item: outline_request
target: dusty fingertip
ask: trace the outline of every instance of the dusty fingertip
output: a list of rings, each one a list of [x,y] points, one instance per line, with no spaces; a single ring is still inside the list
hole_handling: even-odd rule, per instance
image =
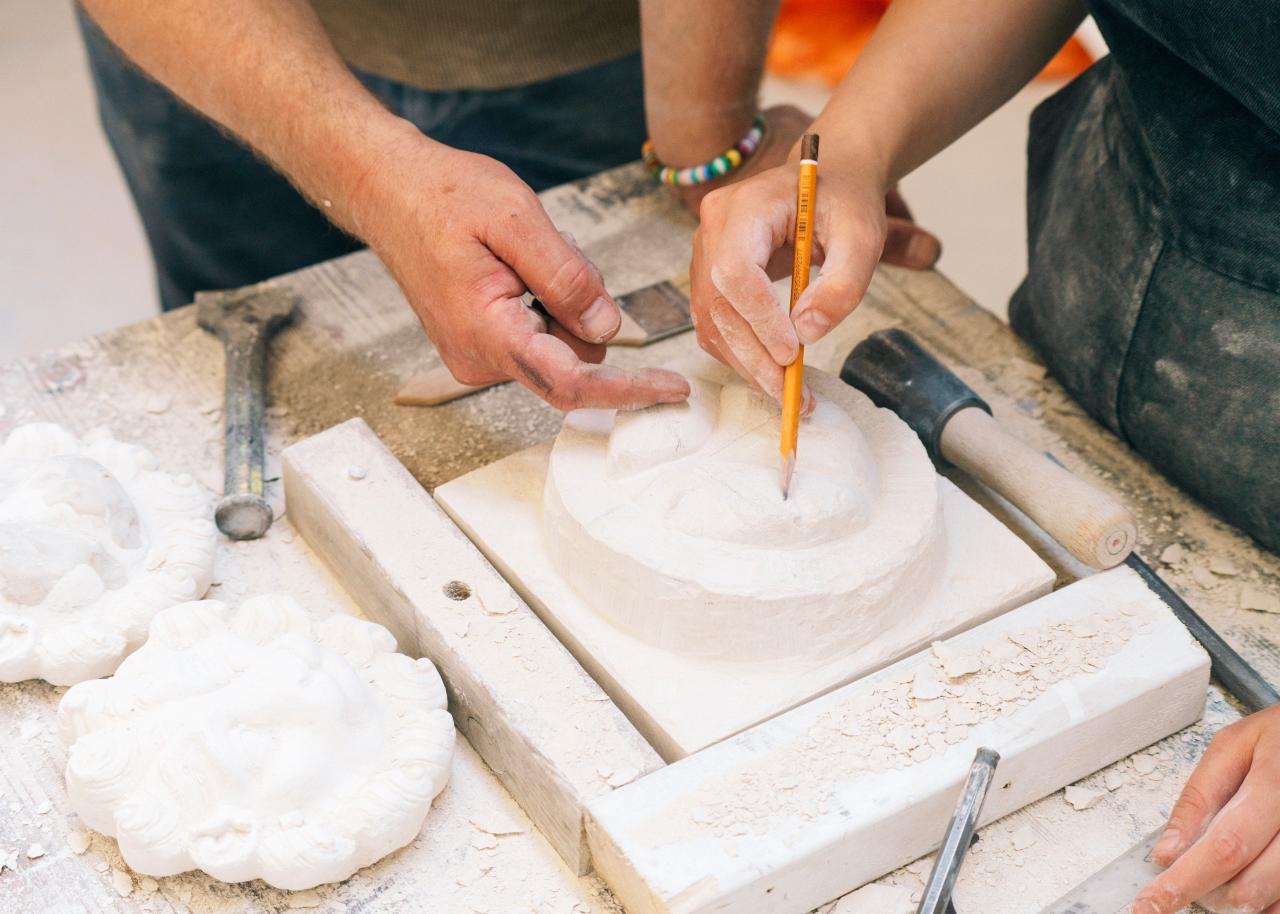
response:
[[[668,403],[685,401],[690,395],[691,387],[689,382],[683,375],[664,369],[649,369],[647,379],[653,382],[656,394],[660,398],[659,402]]]

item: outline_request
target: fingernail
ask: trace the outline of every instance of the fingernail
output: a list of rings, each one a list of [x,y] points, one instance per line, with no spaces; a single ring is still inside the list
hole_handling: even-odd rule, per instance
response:
[[[827,316],[820,311],[810,310],[800,315],[796,323],[797,334],[804,345],[811,345],[823,337],[830,329],[831,323]]]
[[[1157,843],[1152,854],[1153,860],[1160,865],[1167,865],[1177,853],[1181,841],[1177,829],[1169,828],[1164,833]]]
[[[604,297],[599,297],[584,311],[581,317],[581,324],[587,339],[592,342],[603,342],[613,335],[620,325],[621,316],[615,305]]]
[[[910,260],[914,263],[924,267],[932,266],[939,258],[941,249],[936,239],[922,232],[917,232],[908,243],[907,253]]]
[[[1142,898],[1137,898],[1134,902],[1130,910],[1132,914],[1160,914],[1160,909],[1153,900]]]

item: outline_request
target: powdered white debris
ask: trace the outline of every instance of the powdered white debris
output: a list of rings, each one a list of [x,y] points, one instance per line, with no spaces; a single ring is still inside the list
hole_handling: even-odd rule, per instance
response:
[[[471,843],[473,847],[479,850],[492,850],[498,848],[498,840],[496,836],[482,833],[474,838]]]
[[[1175,543],[1166,547],[1160,554],[1160,561],[1166,565],[1175,565],[1181,562],[1185,557],[1185,550],[1181,544]]]
[[[137,882],[137,886],[140,891],[146,894],[154,893],[158,890],[159,884],[157,880],[149,876],[141,876]]]
[[[1209,563],[1209,570],[1217,575],[1227,577],[1235,576],[1239,574],[1239,568],[1235,563],[1226,557],[1218,556],[1211,556]]]
[[[117,894],[123,898],[127,897],[134,891],[134,883],[130,874],[120,869],[112,869],[112,885]]]
[[[1251,585],[1246,584],[1241,588],[1239,603],[1242,609],[1269,613],[1280,614],[1280,596],[1273,592]]]
[[[350,479],[357,481],[364,479],[367,474],[367,469],[361,465],[353,464],[347,468],[347,474]]]
[[[1149,755],[1145,754],[1137,755],[1132,758],[1132,764],[1137,773],[1144,776],[1149,775],[1154,772],[1157,766],[1156,759]]]
[[[469,819],[470,823],[477,829],[488,834],[498,836],[521,834],[526,830],[521,824],[511,819],[487,811],[483,816],[474,816]]]
[[[1117,790],[1126,784],[1128,779],[1123,772],[1115,769],[1108,769],[1104,775],[1104,785],[1108,791],[1113,791]]]
[[[313,889],[291,893],[287,902],[289,909],[305,909],[316,908],[320,906],[322,902],[320,895]]]
[[[147,412],[154,414],[160,414],[169,410],[173,402],[173,398],[171,394],[164,392],[157,392],[150,395],[146,400],[144,406]]]
[[[1073,785],[1064,788],[1064,798],[1068,804],[1078,811],[1082,811],[1092,807],[1105,795],[1106,791]]]
[[[1193,565],[1191,568],[1191,576],[1194,581],[1199,587],[1207,589],[1215,587],[1218,583],[1216,578],[1213,574],[1207,567],[1200,565]]]
[[[86,852],[90,845],[91,841],[90,835],[86,831],[80,830],[73,830],[67,834],[66,842],[68,846],[74,854],[80,855]]]
[[[982,667],[981,661],[977,653],[965,652],[949,646],[942,642],[934,642],[932,648],[935,656],[941,664],[943,671],[948,679],[955,680],[979,671]]]
[[[918,700],[929,701],[942,697],[944,691],[943,686],[933,674],[931,670],[923,669],[915,674],[910,695]]]
[[[840,899],[831,914],[913,914],[915,906],[911,899],[911,891],[900,886],[871,883]]]
[[[42,845],[38,843],[33,843],[26,849],[26,856],[30,859],[36,859],[44,856],[46,852]]]
[[[1029,825],[1023,825],[1014,831],[1011,836],[1011,843],[1015,851],[1022,851],[1028,849],[1036,843],[1037,839],[1035,833]]]
[[[617,788],[632,782],[639,776],[639,770],[633,767],[627,767],[614,772],[606,781],[609,786]]]
[[[12,871],[17,871],[18,850],[14,849],[7,851],[0,851],[0,874],[7,868]]]

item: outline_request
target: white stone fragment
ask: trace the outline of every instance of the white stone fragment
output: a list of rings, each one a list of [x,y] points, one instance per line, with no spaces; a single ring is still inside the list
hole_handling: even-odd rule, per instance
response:
[[[348,478],[354,481],[358,481],[364,479],[367,475],[367,468],[358,464],[353,464],[348,467],[347,472]]]
[[[976,672],[982,668],[980,657],[975,652],[961,651],[942,642],[935,642],[932,647],[934,655],[939,661],[947,678],[952,680],[959,679]]]
[[[198,869],[229,883],[260,878],[279,889],[298,890],[340,880],[410,842],[419,833],[433,800],[447,782],[455,737],[442,682],[432,663],[397,654],[394,637],[382,627],[338,612],[317,623],[291,597],[274,595],[246,600],[236,611],[217,601],[185,603],[156,615],[147,641],[112,678],[79,683],[67,692],[58,709],[59,730],[69,747],[66,777],[70,805],[88,826],[114,838],[140,820],[147,828],[130,831],[120,850],[132,871],[155,876]]]
[[[1077,811],[1082,811],[1090,808],[1094,805],[1105,795],[1106,791],[1074,785],[1065,787],[1064,794],[1065,801]]]
[[[1222,556],[1215,555],[1210,558],[1208,569],[1213,573],[1220,576],[1228,577],[1237,576],[1240,572],[1239,567],[1230,559]]]
[[[318,908],[322,904],[322,900],[319,894],[313,889],[291,893],[288,898],[287,903],[289,909],[307,909]]]
[[[871,883],[841,898],[833,909],[832,914],[913,914],[917,906],[912,902],[910,890],[901,886]]]
[[[492,811],[486,811],[481,815],[473,815],[469,820],[473,827],[488,834],[498,836],[521,834],[525,831],[524,826],[513,820]]]
[[[1132,764],[1136,772],[1141,775],[1146,776],[1152,774],[1157,768],[1157,760],[1148,754],[1140,754],[1132,757]]]
[[[914,698],[924,701],[931,701],[941,697],[944,693],[944,687],[927,667],[917,672],[913,681],[911,693]]]
[[[606,783],[610,786],[616,788],[621,787],[634,781],[640,774],[639,770],[633,767],[627,767],[614,772],[606,779]]]
[[[46,852],[43,846],[38,843],[33,843],[28,846],[26,853],[27,859],[36,859],[44,856]]]
[[[1239,604],[1242,609],[1276,614],[1280,614],[1280,597],[1275,592],[1251,585],[1246,584],[1241,588]]]
[[[145,894],[151,894],[157,891],[159,887],[158,881],[150,876],[141,876],[137,881],[137,887],[139,891]]]
[[[156,392],[147,397],[144,407],[148,413],[157,414],[161,414],[167,412],[171,407],[173,403],[173,399],[172,395],[166,392]]]
[[[66,840],[67,845],[74,854],[79,855],[84,854],[90,846],[91,840],[89,833],[83,830],[76,829],[68,833]]]
[[[113,869],[111,879],[113,888],[118,895],[122,898],[128,897],[134,891],[134,883],[130,874],[120,869]]]
[[[1163,564],[1171,566],[1179,564],[1185,557],[1185,551],[1183,546],[1178,543],[1174,543],[1164,548],[1160,555],[1160,560]]]
[[[1037,838],[1033,830],[1030,825],[1022,825],[1013,832],[1011,836],[1011,842],[1012,846],[1015,851],[1023,851],[1031,847],[1037,842]]]
[[[1212,589],[1219,583],[1213,573],[1207,567],[1197,564],[1191,566],[1190,572],[1192,578],[1197,585],[1204,589]]]
[[[1104,785],[1108,791],[1114,792],[1122,787],[1128,782],[1128,777],[1121,771],[1113,768],[1107,770],[1104,775]]]

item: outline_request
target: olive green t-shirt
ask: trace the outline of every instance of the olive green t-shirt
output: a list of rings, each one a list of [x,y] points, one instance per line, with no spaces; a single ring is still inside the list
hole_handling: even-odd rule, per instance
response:
[[[356,69],[428,90],[495,89],[525,85],[621,58],[640,49],[638,0],[310,0],[340,54]]]

